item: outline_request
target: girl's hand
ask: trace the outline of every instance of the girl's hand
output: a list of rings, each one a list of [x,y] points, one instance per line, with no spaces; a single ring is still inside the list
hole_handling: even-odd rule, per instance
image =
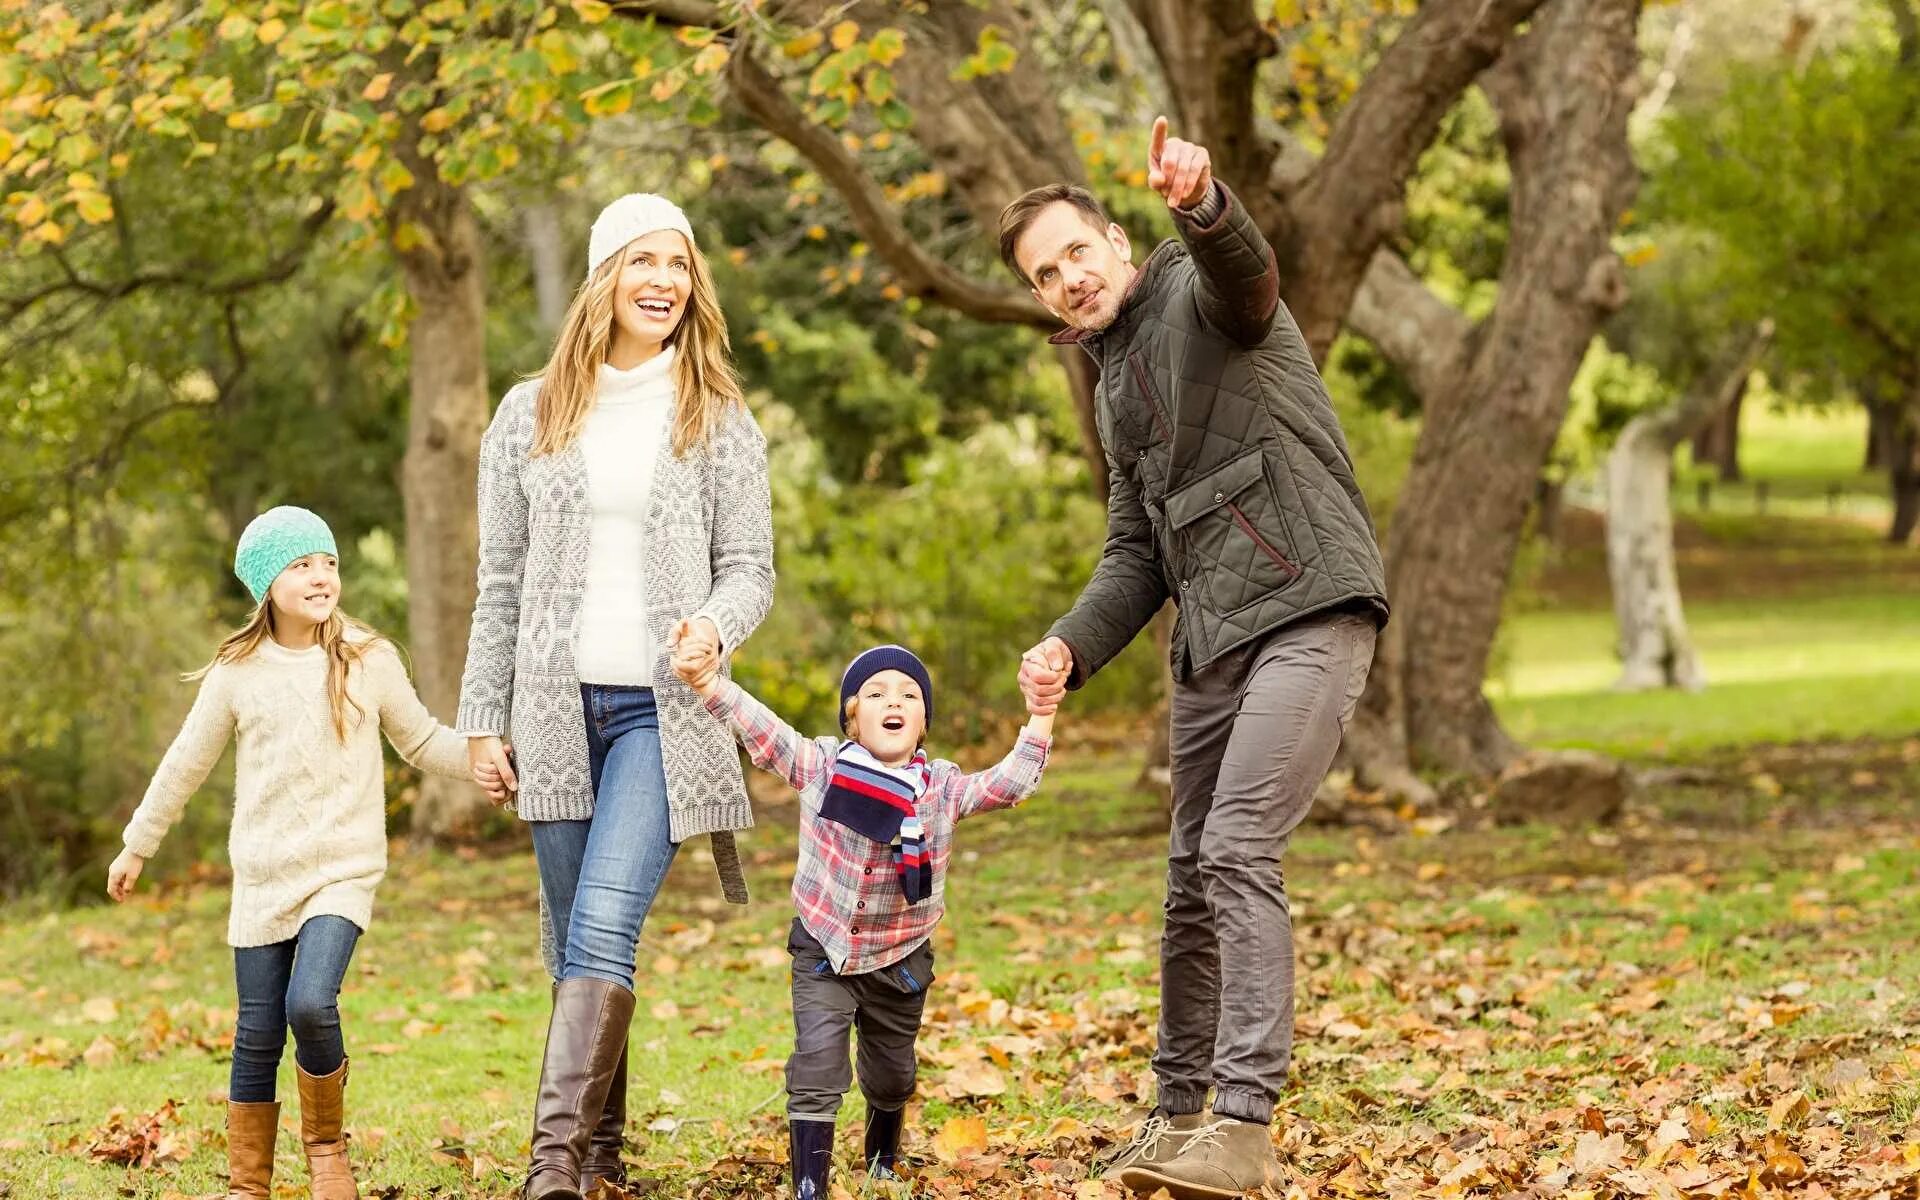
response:
[[[107,894],[116,902],[123,901],[131,894],[147,860],[128,849],[123,849],[108,868]]]
[[[511,799],[511,793],[517,792],[517,777],[513,768],[509,750],[498,736],[468,738],[468,756],[473,779],[495,805],[503,805]]]

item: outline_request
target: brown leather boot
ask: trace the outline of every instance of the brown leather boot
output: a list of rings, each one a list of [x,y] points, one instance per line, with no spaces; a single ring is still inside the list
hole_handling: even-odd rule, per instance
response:
[[[301,1132],[310,1174],[313,1200],[357,1200],[359,1194],[349,1166],[346,1141],[343,1132],[343,1095],[350,1064],[344,1059],[341,1066],[329,1075],[318,1077],[309,1074],[296,1063],[300,1104]]]
[[[249,1103],[229,1102],[227,1121],[229,1180],[227,1200],[264,1200],[269,1197],[280,1104],[276,1101]]]
[[[633,993],[618,985],[589,977],[563,980],[555,991],[532,1132],[530,1170],[523,1192],[524,1200],[581,1200],[581,1169],[593,1132],[603,1118],[613,1076],[623,1054],[634,1005]]]
[[[1129,1142],[1118,1150],[1101,1168],[1104,1175],[1125,1181],[1123,1172],[1137,1166],[1151,1167],[1170,1160],[1179,1154],[1192,1134],[1210,1121],[1204,1112],[1171,1116],[1156,1106],[1137,1125]]]
[[[582,1162],[580,1190],[585,1195],[590,1195],[597,1184],[602,1181],[624,1187],[628,1179],[622,1157],[626,1120],[628,1051],[624,1043],[615,1068],[599,1121],[591,1135],[586,1155]]]
[[[1264,1187],[1280,1178],[1269,1125],[1218,1116],[1210,1122],[1190,1132],[1176,1156],[1150,1164],[1137,1162],[1121,1172],[1119,1182],[1137,1193],[1151,1193],[1162,1188],[1176,1200],[1225,1200],[1261,1194]]]

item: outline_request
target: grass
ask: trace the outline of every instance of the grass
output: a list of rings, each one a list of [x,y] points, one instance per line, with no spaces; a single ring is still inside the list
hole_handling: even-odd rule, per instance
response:
[[[1638,1088],[1678,1087],[1739,1123],[1765,1122],[1765,1107],[1737,1079],[1769,1064],[1811,1081],[1832,1061],[1856,1058],[1877,1074],[1869,1092],[1817,1099],[1840,1119],[1893,1132],[1913,1103],[1920,931],[1920,830],[1911,813],[1920,756],[1891,747],[1868,754],[1767,762],[1771,786],[1756,790],[1741,764],[1709,782],[1658,791],[1612,833],[1407,825],[1391,832],[1306,828],[1288,858],[1300,952],[1298,1077],[1279,1134],[1301,1172],[1334,1171],[1357,1139],[1375,1147],[1423,1127],[1444,1141],[1495,1118],[1522,1128],[1565,1106],[1631,1111]],[[930,1135],[982,1116],[1001,1165],[961,1194],[1071,1196],[1078,1163],[1110,1137],[1121,1110],[1143,1098],[1155,1009],[1156,940],[1165,843],[1156,801],[1131,789],[1132,761],[1079,759],[1067,752],[1034,804],[968,825],[953,873],[952,911],[941,929],[913,1145],[935,1180],[969,1165],[942,1163]],[[21,1195],[164,1197],[215,1193],[223,1164],[220,1119],[232,1001],[222,885],[204,880],[169,885],[125,907],[60,914],[9,911],[0,935],[0,1175]],[[495,857],[401,856],[342,999],[354,1068],[349,1110],[363,1187],[370,1194],[508,1197],[522,1159],[547,994],[537,961],[531,858],[519,851]],[[782,1153],[778,1064],[788,1043],[783,943],[791,808],[774,808],[746,843],[756,903],[742,911],[717,904],[705,856],[691,849],[677,865],[642,945],[633,1096],[634,1157],[668,1195],[771,1196]],[[163,1128],[183,1156],[140,1169],[88,1160],[116,1110],[142,1117],[172,1099],[179,1109]],[[281,1138],[280,1179],[303,1179],[291,1138]],[[1391,1194],[1392,1155],[1380,1153],[1376,1193]],[[1565,1148],[1575,1131],[1541,1127],[1542,1144]]]
[[[1920,607],[1920,550],[1885,542],[1885,483],[1858,470],[1866,432],[1862,413],[1784,412],[1755,404],[1743,412],[1743,460],[1750,479],[1810,502],[1773,506],[1765,516],[1734,504],[1693,512],[1691,490],[1677,485],[1676,554],[1687,618],[1709,684],[1704,692],[1619,694],[1610,690],[1618,674],[1601,515],[1579,509],[1565,514],[1558,540],[1523,580],[1517,608],[1503,627],[1487,690],[1507,727],[1529,743],[1592,748],[1630,757],[1687,756],[1726,746],[1817,739],[1908,736],[1920,730]],[[1835,517],[1809,498],[1823,497],[1831,484],[1852,498]]]

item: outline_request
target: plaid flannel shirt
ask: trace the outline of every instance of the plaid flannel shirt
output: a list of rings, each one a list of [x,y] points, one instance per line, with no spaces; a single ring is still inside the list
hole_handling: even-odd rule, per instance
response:
[[[1038,788],[1051,740],[1022,733],[1013,750],[996,766],[971,775],[947,760],[933,760],[928,790],[915,804],[924,829],[932,880],[931,896],[917,904],[906,903],[890,848],[820,815],[835,756],[844,740],[836,737],[805,738],[736,684],[725,680],[706,702],[709,711],[729,725],[756,766],[782,776],[798,791],[801,803],[798,864],[791,891],[795,909],[805,928],[822,944],[836,973],[861,974],[897,963],[929,937],[943,914],[945,877],[956,822],[973,814],[1016,806]]]

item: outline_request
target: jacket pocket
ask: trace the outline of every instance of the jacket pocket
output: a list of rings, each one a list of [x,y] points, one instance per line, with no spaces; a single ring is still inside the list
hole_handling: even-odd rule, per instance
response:
[[[1264,452],[1256,446],[1167,496],[1166,508],[1171,528],[1184,540],[1187,550],[1180,570],[1186,577],[1182,598],[1190,591],[1196,575],[1206,580],[1202,603],[1219,614],[1229,614],[1258,601],[1298,579],[1302,571],[1288,553],[1283,518],[1265,474]]]

